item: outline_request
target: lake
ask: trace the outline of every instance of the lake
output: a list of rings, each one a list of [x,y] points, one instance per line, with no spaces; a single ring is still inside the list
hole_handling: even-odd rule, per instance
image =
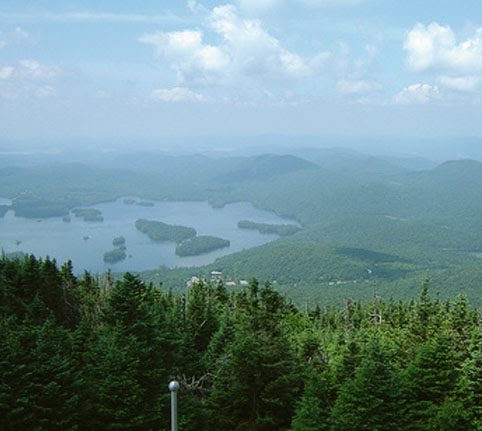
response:
[[[162,265],[172,268],[183,266],[200,266],[211,263],[216,259],[225,255],[264,244],[277,239],[278,235],[265,235],[255,231],[239,229],[236,224],[243,219],[261,223],[280,224],[294,223],[278,216],[274,213],[257,209],[247,202],[229,204],[222,208],[213,208],[206,202],[151,201],[152,207],[125,204],[123,197],[115,201],[91,206],[102,211],[104,222],[86,222],[71,215],[71,223],[63,221],[61,217],[42,219],[29,219],[15,216],[11,210],[0,220],[0,248],[7,253],[20,251],[34,254],[39,257],[49,256],[56,259],[59,264],[71,259],[76,273],[86,270],[91,272],[120,271],[140,271],[154,269]],[[230,247],[197,256],[181,257],[175,255],[175,244],[170,242],[162,243],[154,242],[135,228],[135,221],[141,218],[160,221],[170,224],[176,224],[195,228],[198,235],[211,235],[230,240]],[[112,240],[119,236],[125,236],[128,258],[123,261],[113,264],[104,263],[103,256],[105,252],[113,249]],[[0,205],[12,203],[7,199],[0,198]],[[140,202],[140,198],[130,198]]]

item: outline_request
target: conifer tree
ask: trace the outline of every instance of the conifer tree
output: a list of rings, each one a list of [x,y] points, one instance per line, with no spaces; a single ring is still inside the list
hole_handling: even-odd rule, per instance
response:
[[[437,412],[436,407],[442,405],[445,399],[452,396],[455,392],[458,377],[453,350],[450,339],[447,335],[441,334],[428,341],[419,348],[415,358],[409,365],[404,374],[405,395],[407,399],[408,415],[410,419],[411,429],[418,430],[424,430],[427,423]]]
[[[400,416],[402,412],[402,405],[397,377],[391,364],[391,358],[378,336],[374,336],[369,342],[360,365],[356,370],[354,378],[345,381],[339,394],[332,412],[333,430],[338,431],[398,431],[400,427]]]
[[[90,410],[87,418],[83,418],[83,426],[88,430],[124,430],[156,429],[157,424],[146,424],[147,418],[143,414],[146,408],[145,390],[139,381],[139,369],[143,366],[139,360],[137,349],[138,345],[134,336],[121,333],[117,328],[110,328],[106,327],[99,332],[89,351],[85,373],[86,383],[89,389],[89,398]]]
[[[466,359],[462,365],[462,375],[458,385],[457,391],[463,403],[465,409],[469,414],[475,430],[482,430],[482,347],[481,340],[477,340],[471,350],[469,358]]]
[[[5,331],[1,341],[0,380],[2,388],[2,394],[0,398],[0,410],[3,414],[0,420],[1,429],[8,430],[30,429],[43,430],[59,429],[72,430],[77,429],[78,415],[77,374],[69,354],[70,350],[70,342],[68,334],[64,329],[55,327],[54,322],[46,321],[42,326],[24,325],[20,327],[4,327]]]
[[[296,406],[291,427],[291,431],[328,431],[331,429],[330,420],[330,414],[333,388],[327,371],[320,373],[314,370],[309,370],[305,385],[303,394],[296,404]]]
[[[284,308],[283,301],[276,301],[269,305],[267,300],[275,295],[269,286],[265,286],[266,291],[261,293],[257,282],[252,282],[245,310],[238,310],[239,315],[234,338],[226,353],[218,361],[218,370],[211,393],[209,404],[213,413],[209,420],[213,428],[226,430],[243,429],[254,431],[280,431],[288,429],[291,419],[294,401],[299,385],[299,376],[287,338],[276,324],[280,310]]]

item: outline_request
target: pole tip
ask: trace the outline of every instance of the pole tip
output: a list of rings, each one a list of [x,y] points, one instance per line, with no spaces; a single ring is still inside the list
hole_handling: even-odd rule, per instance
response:
[[[174,380],[170,382],[168,387],[171,392],[177,392],[179,390],[180,386],[178,382]]]

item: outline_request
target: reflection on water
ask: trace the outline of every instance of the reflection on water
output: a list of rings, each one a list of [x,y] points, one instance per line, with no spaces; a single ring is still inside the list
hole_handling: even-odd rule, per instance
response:
[[[262,223],[279,224],[290,223],[271,212],[259,210],[248,203],[227,204],[224,208],[213,208],[206,202],[152,202],[154,206],[126,205],[123,197],[114,202],[105,203],[93,206],[103,212],[104,223],[86,222],[72,215],[70,223],[63,221],[61,217],[38,220],[15,217],[11,210],[0,221],[0,247],[7,253],[18,251],[56,258],[59,263],[72,259],[77,273],[86,270],[93,272],[103,272],[110,268],[114,271],[139,271],[153,269],[162,264],[169,267],[188,266],[200,266],[213,262],[216,258],[242,250],[267,243],[277,238],[277,235],[264,235],[254,231],[238,229],[237,224],[239,220],[246,219]],[[180,258],[174,254],[175,243],[156,243],[135,229],[135,221],[140,218],[151,219],[195,228],[198,235],[212,235],[230,240],[231,247],[198,256]],[[126,239],[128,259],[114,264],[103,263],[103,253],[112,249],[112,239],[123,235]],[[10,200],[0,199],[0,204],[9,204]]]

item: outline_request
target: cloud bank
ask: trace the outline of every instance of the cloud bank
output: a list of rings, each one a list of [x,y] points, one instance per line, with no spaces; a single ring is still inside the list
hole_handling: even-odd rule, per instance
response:
[[[410,69],[417,72],[433,69],[438,70],[446,70],[458,73],[465,73],[482,72],[482,27],[477,29],[472,36],[462,41],[458,41],[455,32],[448,26],[442,26],[434,22],[426,26],[422,24],[418,24],[408,33],[404,44],[404,48],[407,52],[407,63]]]
[[[440,98],[440,94],[439,90],[437,86],[433,86],[429,84],[423,83],[417,83],[409,86],[405,88],[394,97],[394,103],[400,105],[415,105],[426,104],[430,102],[438,100]]]
[[[287,79],[295,79],[307,76],[312,72],[309,63],[299,55],[284,48],[278,39],[271,35],[263,26],[260,20],[241,16],[236,5],[229,4],[216,7],[208,13],[206,31],[190,29],[181,31],[146,33],[139,38],[139,42],[152,46],[156,55],[166,61],[170,68],[176,72],[180,83],[184,84],[195,83],[212,83],[238,83],[245,79],[257,80],[266,78]],[[217,40],[217,44],[205,42],[208,38]]]

